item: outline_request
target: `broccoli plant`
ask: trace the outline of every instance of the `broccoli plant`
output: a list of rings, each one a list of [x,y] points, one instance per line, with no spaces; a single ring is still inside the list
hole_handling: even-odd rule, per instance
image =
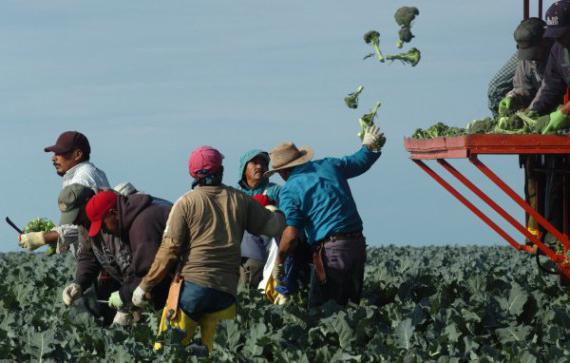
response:
[[[363,85],[359,85],[355,91],[351,93],[350,93],[343,99],[348,108],[354,109],[358,108],[358,98],[360,94],[364,89]]]
[[[421,52],[415,47],[404,53],[401,53],[393,55],[389,55],[385,56],[385,60],[391,61],[398,60],[404,63],[410,64],[412,67],[416,66],[419,62],[421,58]]]
[[[386,60],[385,59],[380,49],[380,34],[378,31],[372,30],[364,34],[363,38],[366,44],[367,44],[371,45],[374,49],[375,53],[371,53],[364,57],[364,59],[366,59],[374,56],[375,55],[380,62],[384,62]]]
[[[360,117],[359,122],[360,128],[360,132],[356,135],[362,140],[364,136],[365,129],[370,126],[374,125],[374,120],[381,105],[381,102],[378,101],[373,109],[368,113]]]
[[[398,8],[394,16],[397,24],[400,25],[399,39],[396,46],[401,49],[404,43],[409,43],[414,37],[411,31],[412,22],[418,14],[419,16],[419,10],[415,7],[411,7],[406,6]]]

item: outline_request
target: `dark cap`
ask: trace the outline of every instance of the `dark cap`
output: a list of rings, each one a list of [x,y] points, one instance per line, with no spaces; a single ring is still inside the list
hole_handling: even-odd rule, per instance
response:
[[[544,58],[544,47],[542,46],[546,23],[541,19],[533,17],[522,21],[516,29],[514,33],[514,38],[517,44],[519,60],[539,60]]]
[[[75,131],[66,131],[59,136],[55,144],[51,146],[44,148],[44,152],[53,152],[57,154],[61,154],[66,153],[72,151],[76,149],[80,149],[84,154],[89,155],[90,153],[90,147],[89,142],[86,136],[79,132]]]
[[[546,12],[546,21],[547,27],[543,37],[550,38],[558,38],[562,36],[566,31],[570,25],[570,1],[566,0],[562,0],[554,3],[550,6]]]
[[[58,204],[61,214],[60,221],[60,225],[70,224],[74,224],[81,209],[85,207],[90,198],[94,196],[94,191],[90,188],[80,184],[71,184],[63,188],[58,197]]]

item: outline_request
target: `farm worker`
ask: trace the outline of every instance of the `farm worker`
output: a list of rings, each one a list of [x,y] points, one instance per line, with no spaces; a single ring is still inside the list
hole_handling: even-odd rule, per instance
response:
[[[554,3],[549,7],[546,13],[546,28],[544,37],[555,41],[550,52],[541,86],[530,106],[530,110],[540,114],[549,114],[549,122],[542,132],[544,134],[551,134],[570,126],[570,102],[559,106],[570,83],[570,60],[569,56],[570,46],[570,1],[562,0]],[[546,175],[546,181],[544,213],[546,218],[558,229],[562,229],[562,200],[563,178],[559,175],[551,173]],[[558,170],[568,169],[559,157],[553,155],[545,158],[545,169]]]
[[[548,57],[548,54],[553,43],[551,39],[542,37],[545,31],[546,24],[542,19],[536,18],[529,18],[521,22],[517,27],[514,33],[514,38],[517,45],[519,61],[512,81],[513,87],[499,103],[499,115],[504,115],[515,110],[526,108],[534,98],[541,84]]]
[[[44,148],[44,152],[53,152],[52,161],[58,175],[62,177],[63,181],[62,189],[71,184],[79,184],[90,188],[95,192],[102,189],[110,188],[110,186],[105,173],[96,167],[90,161],[91,148],[87,137],[83,134],[77,131],[66,131],[59,136],[55,144]],[[77,246],[78,233],[77,226],[70,224],[61,224],[49,232],[35,232],[23,234],[19,237],[19,245],[31,251],[36,249],[46,244],[57,244],[56,251],[62,253],[70,249],[74,250]]]
[[[192,151],[189,161],[189,173],[194,179],[192,191],[188,192],[178,199],[172,208],[161,244],[150,270],[133,293],[132,303],[138,306],[144,305],[147,293],[152,292],[154,287],[166,278],[170,270],[176,266],[183,280],[180,293],[177,316],[184,321],[186,333],[191,337],[197,326],[201,326],[202,342],[212,351],[215,328],[219,319],[232,319],[235,315],[235,306],[241,256],[240,245],[244,230],[256,235],[279,236],[284,226],[284,215],[278,211],[272,212],[244,193],[222,184],[223,170],[222,161],[223,155],[217,150],[209,146],[202,146]],[[170,325],[179,326],[180,321],[173,321]]]
[[[545,31],[546,23],[538,18],[529,18],[521,22],[517,27],[514,33],[514,37],[517,44],[519,62],[513,80],[513,89],[508,92],[505,98],[499,102],[499,115],[505,116],[517,110],[528,107],[540,87],[544,74],[549,52],[552,45],[552,39],[542,37]],[[529,204],[535,209],[539,210],[537,193],[538,185],[538,176],[534,170],[539,166],[537,156],[529,155],[520,157],[520,162],[525,168],[525,193]],[[535,219],[529,214],[527,222],[527,228],[533,235],[539,235],[539,226]]]
[[[282,188],[280,195],[280,207],[286,215],[286,227],[281,238],[276,266],[273,272],[275,280],[280,281],[285,257],[293,252],[297,240],[304,229],[308,236],[308,242],[313,251],[313,266],[309,294],[309,307],[316,307],[331,299],[342,305],[347,304],[349,300],[358,303],[361,295],[366,255],[362,221],[359,215],[348,183],[348,179],[361,175],[380,157],[385,138],[376,126],[371,126],[365,130],[362,147],[353,155],[341,158],[327,158],[311,162],[313,151],[310,147],[298,148],[292,143],[282,143],[271,151],[272,168],[268,174],[278,172],[286,182]]]
[[[240,159],[238,188],[246,194],[258,199],[263,206],[271,204],[278,205],[280,186],[270,181],[264,174],[268,169],[270,159],[268,153],[258,149],[247,151]],[[255,235],[245,231],[241,244],[240,284],[256,289],[263,276],[263,268],[267,259],[271,241],[271,237]]]
[[[554,3],[550,6],[546,13],[546,29],[543,37],[554,40],[555,42],[550,51],[542,83],[537,94],[530,105],[530,110],[534,111],[539,114],[545,114],[550,112],[550,120],[543,132],[543,134],[553,133],[570,125],[569,119],[570,111],[570,104],[563,105],[560,109],[556,110],[556,108],[561,102],[564,94],[570,82],[570,61],[568,55],[570,47],[570,0],[562,0]]]
[[[63,297],[64,302],[67,306],[80,296],[82,292],[94,282],[100,272],[105,271],[117,284],[114,292],[109,291],[107,296],[98,296],[99,300],[108,298],[108,303],[110,307],[119,311],[115,317],[115,323],[124,324],[128,322],[129,316],[126,312],[131,305],[132,293],[149,269],[157,252],[171,207],[170,204],[146,194],[133,194],[125,197],[113,191],[100,191],[85,204],[85,217],[82,221],[88,228],[88,238],[82,238],[77,255],[77,263],[75,281],[64,290]],[[169,282],[166,278],[164,282],[153,290],[153,301],[157,307],[162,306],[165,300]],[[78,207],[83,208],[79,202]]]

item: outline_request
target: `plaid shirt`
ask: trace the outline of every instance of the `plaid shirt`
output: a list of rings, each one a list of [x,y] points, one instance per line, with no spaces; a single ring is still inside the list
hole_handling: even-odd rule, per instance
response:
[[[499,70],[491,80],[488,89],[488,106],[495,117],[497,115],[499,102],[505,97],[507,93],[513,89],[513,80],[519,59],[516,51],[510,58]]]

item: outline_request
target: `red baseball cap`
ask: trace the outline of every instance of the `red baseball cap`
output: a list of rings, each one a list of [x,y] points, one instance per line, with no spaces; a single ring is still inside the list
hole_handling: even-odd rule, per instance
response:
[[[94,237],[98,234],[102,226],[103,220],[108,213],[112,208],[116,206],[117,202],[117,196],[115,192],[111,191],[101,191],[91,198],[86,205],[85,209],[87,216],[91,223],[89,230],[89,236]]]
[[[209,146],[201,146],[192,152],[189,159],[189,173],[193,178],[198,179],[220,171],[222,165],[222,161],[224,157],[217,149]]]

